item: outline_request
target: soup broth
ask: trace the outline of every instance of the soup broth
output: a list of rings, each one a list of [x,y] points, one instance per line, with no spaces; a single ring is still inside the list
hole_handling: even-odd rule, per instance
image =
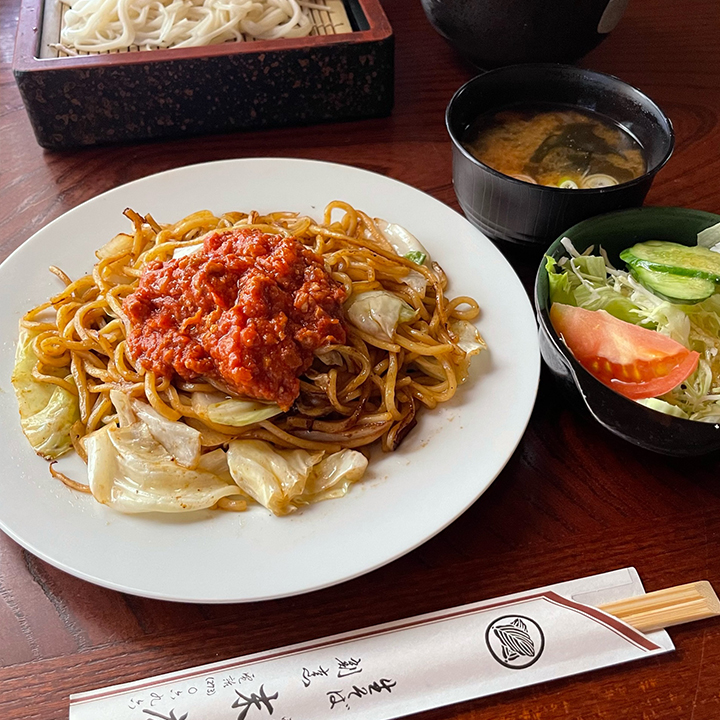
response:
[[[577,189],[586,189],[610,186],[626,182],[645,174],[646,164],[641,145],[622,127],[599,114],[574,108],[557,106],[547,107],[525,107],[509,108],[479,117],[469,129],[463,145],[481,162],[502,173],[520,180],[541,185]]]

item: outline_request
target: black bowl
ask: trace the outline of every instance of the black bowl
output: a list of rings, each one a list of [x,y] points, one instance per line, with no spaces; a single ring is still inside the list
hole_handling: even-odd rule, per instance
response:
[[[422,0],[422,5],[430,23],[458,52],[475,65],[484,69],[524,62],[554,62],[573,63],[601,42],[619,22],[628,0],[542,0],[481,0]]]
[[[491,238],[546,247],[563,230],[591,216],[641,205],[657,173],[670,157],[674,146],[674,135],[671,122],[658,106],[640,91],[615,77],[570,66],[542,64],[513,66],[488,72],[473,79],[460,88],[449,103],[446,114],[446,126],[453,143],[453,182],[458,201],[469,220]],[[529,184],[500,173],[476,159],[462,144],[469,127],[479,115],[517,104],[534,105],[539,103],[555,103],[596,112],[622,125],[644,147],[647,170],[643,175],[631,181],[606,188],[575,190]]]
[[[595,378],[579,364],[552,327],[549,317],[549,286],[544,258],[536,276],[535,305],[539,323],[540,350],[544,360],[561,385],[575,397],[580,396],[595,419],[612,432],[639,446],[662,454],[674,456],[695,456],[720,449],[720,425],[690,420],[667,415],[643,406],[617,393]],[[648,207],[612,213],[587,220],[569,229],[550,246],[546,254],[556,260],[568,254],[561,242],[563,236],[569,238],[580,253],[592,245],[602,245],[615,267],[625,267],[618,254],[624,249],[645,240],[664,240],[695,246],[699,232],[720,222],[720,216],[698,210]]]

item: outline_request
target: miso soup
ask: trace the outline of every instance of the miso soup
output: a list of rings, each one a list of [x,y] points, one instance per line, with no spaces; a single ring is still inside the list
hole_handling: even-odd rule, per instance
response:
[[[627,182],[645,173],[646,165],[642,147],[632,135],[619,125],[599,114],[575,108],[554,105],[512,107],[479,117],[469,128],[463,144],[479,161],[504,174],[526,182],[549,186],[577,189],[599,188]]]

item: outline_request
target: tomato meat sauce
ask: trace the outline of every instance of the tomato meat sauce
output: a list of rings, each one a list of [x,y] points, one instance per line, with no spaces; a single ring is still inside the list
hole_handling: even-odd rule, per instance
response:
[[[309,368],[316,349],[331,344],[345,344],[346,330],[342,316],[342,304],[346,297],[345,287],[328,276],[321,259],[295,239],[243,227],[208,233],[201,249],[178,259],[147,264],[136,290],[124,300],[123,307],[129,321],[128,346],[134,360],[160,377],[178,376],[187,382],[204,377],[216,380],[238,395],[276,403],[286,412],[299,394],[299,376]]]

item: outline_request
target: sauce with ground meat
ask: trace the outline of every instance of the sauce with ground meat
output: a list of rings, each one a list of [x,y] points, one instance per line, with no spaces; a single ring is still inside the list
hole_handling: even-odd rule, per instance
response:
[[[122,304],[130,325],[127,341],[131,356],[144,368],[163,378],[177,376],[189,382],[204,376],[219,381],[235,394],[275,402],[286,412],[299,394],[299,376],[310,367],[315,350],[328,344],[345,344],[346,334],[341,307],[346,297],[345,287],[328,276],[321,259],[295,239],[242,227],[208,233],[201,249],[181,258],[147,264],[136,289]]]

